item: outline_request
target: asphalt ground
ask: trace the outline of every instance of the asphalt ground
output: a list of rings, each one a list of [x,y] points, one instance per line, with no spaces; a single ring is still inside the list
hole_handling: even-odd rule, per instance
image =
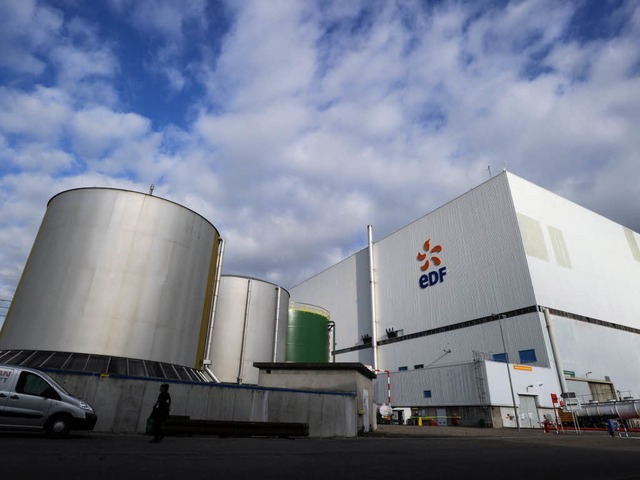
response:
[[[640,433],[627,437],[610,437],[604,432],[546,434],[540,430],[479,429],[460,427],[413,427],[384,425],[373,433],[354,438],[335,438],[331,439],[254,437],[246,438],[222,438],[214,436],[168,437],[154,445],[148,436],[89,433],[75,434],[63,439],[51,439],[38,434],[0,432],[0,477],[8,479],[170,479],[174,480],[209,479],[279,479],[322,480],[363,478],[372,479],[486,479],[640,479]]]

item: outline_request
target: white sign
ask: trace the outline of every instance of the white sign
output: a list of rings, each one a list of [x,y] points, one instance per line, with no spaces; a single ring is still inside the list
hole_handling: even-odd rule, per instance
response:
[[[581,404],[578,398],[568,398],[566,399],[565,400],[565,405],[564,410],[568,411],[569,412],[575,412],[582,409]]]

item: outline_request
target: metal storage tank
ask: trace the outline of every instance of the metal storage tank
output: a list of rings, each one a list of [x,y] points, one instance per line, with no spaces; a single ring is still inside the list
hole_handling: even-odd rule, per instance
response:
[[[202,216],[176,203],[148,194],[109,188],[81,188],[62,192],[51,198],[0,335],[0,349],[72,352],[148,360],[196,368],[202,365],[219,261],[221,240],[217,229]]]
[[[291,302],[289,310],[289,317],[287,334],[286,360],[292,362],[329,362],[329,343],[330,331],[333,327],[333,322],[330,322],[329,312],[319,306]]]
[[[253,362],[281,362],[285,360],[285,344],[287,329],[287,320],[290,295],[288,291],[272,283],[249,277],[221,275],[209,343],[207,357],[211,362],[210,369],[218,381],[230,383],[258,384],[259,370],[253,366]]]

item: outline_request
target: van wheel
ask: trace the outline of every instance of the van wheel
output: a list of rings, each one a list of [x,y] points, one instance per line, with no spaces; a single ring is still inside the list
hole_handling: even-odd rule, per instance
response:
[[[45,431],[49,436],[60,437],[67,435],[71,429],[71,421],[69,417],[62,415],[58,415],[50,419],[45,426]]]

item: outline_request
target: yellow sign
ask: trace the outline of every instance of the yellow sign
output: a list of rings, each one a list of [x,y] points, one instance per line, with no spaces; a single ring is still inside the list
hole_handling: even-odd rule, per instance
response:
[[[514,363],[513,367],[515,370],[532,371],[532,367],[530,366],[515,364]]]

